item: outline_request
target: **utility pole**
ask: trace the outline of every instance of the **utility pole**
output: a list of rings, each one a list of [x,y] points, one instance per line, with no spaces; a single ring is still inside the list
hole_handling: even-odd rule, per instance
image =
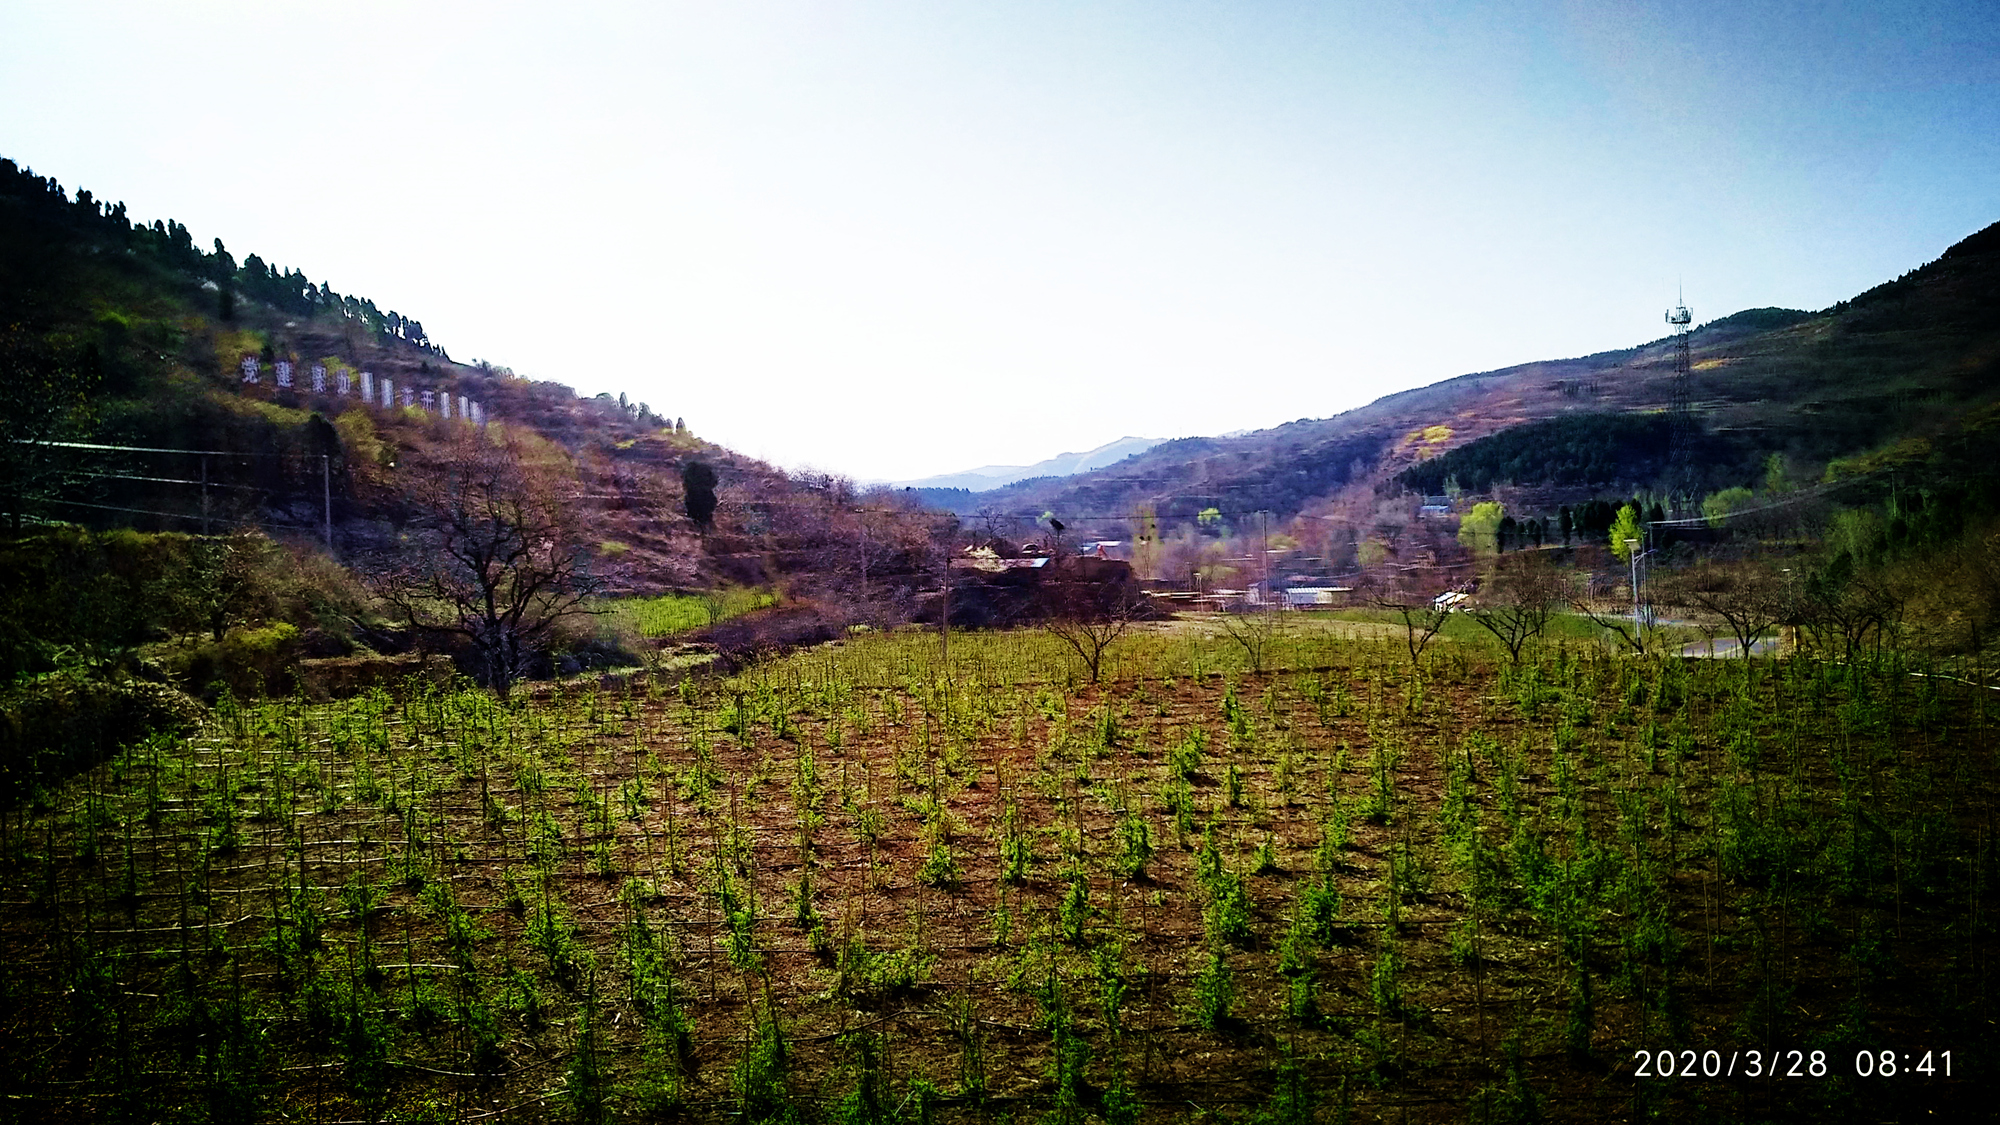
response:
[[[865,520],[865,511],[856,509],[861,518],[858,522],[859,532],[859,562],[861,593],[864,600],[868,597],[868,570],[867,561],[868,557],[867,528]]]
[[[325,544],[330,555],[333,550],[333,541],[331,525],[330,490],[330,456],[322,453],[323,506]]]
[[[214,534],[214,530],[208,526],[208,455],[205,451],[202,455],[202,534]]]
[[[941,655],[944,668],[945,678],[949,683],[949,625],[951,578],[950,574],[953,554],[952,540],[948,538],[944,558],[940,620],[941,642]]]
[[[1623,540],[1627,547],[1631,574],[1631,585],[1633,604],[1634,631],[1643,649],[1643,631],[1644,625],[1640,610],[1640,593],[1638,573],[1638,564],[1640,556],[1638,539],[1627,538]]]
[[[1261,582],[1260,601],[1268,602],[1271,595],[1270,566],[1268,540],[1268,511],[1259,511],[1260,532]]]

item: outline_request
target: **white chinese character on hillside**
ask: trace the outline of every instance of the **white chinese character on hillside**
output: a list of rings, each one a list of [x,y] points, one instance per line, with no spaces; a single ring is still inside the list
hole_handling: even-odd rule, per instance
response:
[[[247,384],[255,384],[260,382],[260,360],[254,356],[245,356],[241,362],[242,381]]]
[[[458,398],[458,411],[460,419],[469,419],[470,415],[470,404],[467,396],[461,395]]]
[[[342,397],[348,396],[352,386],[350,377],[346,371],[340,371],[335,374],[336,393]]]
[[[394,387],[392,378],[384,377],[381,381],[381,405],[385,408],[394,407]]]
[[[428,389],[421,392],[421,408],[427,412],[431,410],[434,404],[435,398],[435,391]]]
[[[275,363],[274,368],[276,375],[276,385],[281,388],[291,388],[293,384],[293,366],[289,361],[280,360]]]
[[[322,365],[312,365],[310,372],[312,383],[312,389],[315,394],[324,394],[326,390],[326,368]]]
[[[360,387],[360,396],[364,403],[372,403],[374,399],[374,393],[372,381],[372,372],[363,371],[359,373]]]
[[[406,386],[402,390],[402,405],[406,407],[413,405],[414,398],[414,394],[412,389]]]
[[[443,392],[438,395],[438,402],[441,416],[448,421],[452,416],[452,395],[448,392]]]

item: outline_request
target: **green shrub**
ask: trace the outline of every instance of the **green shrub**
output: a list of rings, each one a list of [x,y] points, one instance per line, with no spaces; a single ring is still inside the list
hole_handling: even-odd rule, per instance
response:
[[[9,682],[70,663],[99,666],[127,661],[136,646],[168,636],[203,636],[222,644],[231,625],[276,620],[313,627],[336,640],[349,637],[368,600],[357,579],[333,560],[311,549],[284,547],[255,532],[208,536],[118,530],[102,532],[58,528],[0,544],[0,682]]]
[[[192,729],[205,712],[198,702],[172,687],[143,681],[99,679],[75,669],[46,676],[0,693],[0,803],[11,803],[36,788],[113,756],[122,747],[136,743],[155,733],[182,733]]]
[[[1247,947],[1252,938],[1250,903],[1240,875],[1224,869],[1209,884],[1209,899],[1204,909],[1204,922],[1211,942]]]
[[[1212,1030],[1225,1023],[1229,1018],[1235,995],[1233,976],[1227,964],[1219,953],[1211,950],[1196,976],[1190,1014],[1197,1026]]]
[[[916,877],[917,881],[925,885],[942,889],[956,888],[964,876],[951,845],[940,840],[933,843]]]
[[[1207,744],[1207,733],[1202,728],[1196,727],[1188,730],[1182,741],[1168,751],[1167,760],[1169,773],[1174,779],[1183,781],[1190,780],[1200,772],[1202,753]]]
[[[1115,866],[1119,872],[1129,878],[1142,878],[1154,851],[1147,822],[1141,817],[1128,813],[1117,822],[1118,848]]]
[[[189,691],[207,694],[219,683],[239,698],[288,694],[296,684],[295,670],[300,651],[300,629],[283,621],[255,628],[239,627],[229,630],[220,642],[205,641],[190,647],[169,650],[160,659],[161,666],[177,677]]]

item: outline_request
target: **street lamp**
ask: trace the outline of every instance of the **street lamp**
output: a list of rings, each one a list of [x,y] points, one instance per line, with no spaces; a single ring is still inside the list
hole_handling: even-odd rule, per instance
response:
[[[1627,538],[1622,541],[1627,546],[1631,572],[1631,585],[1633,604],[1633,615],[1635,627],[1635,635],[1643,648],[1643,621],[1640,611],[1640,594],[1637,564],[1639,560],[1639,540],[1635,538]]]

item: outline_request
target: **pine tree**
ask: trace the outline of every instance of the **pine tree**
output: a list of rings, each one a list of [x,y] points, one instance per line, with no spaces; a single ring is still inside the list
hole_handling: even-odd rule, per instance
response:
[[[700,528],[707,529],[710,525],[718,502],[714,491],[717,480],[714,470],[703,462],[691,460],[683,466],[682,475],[686,515]]]

